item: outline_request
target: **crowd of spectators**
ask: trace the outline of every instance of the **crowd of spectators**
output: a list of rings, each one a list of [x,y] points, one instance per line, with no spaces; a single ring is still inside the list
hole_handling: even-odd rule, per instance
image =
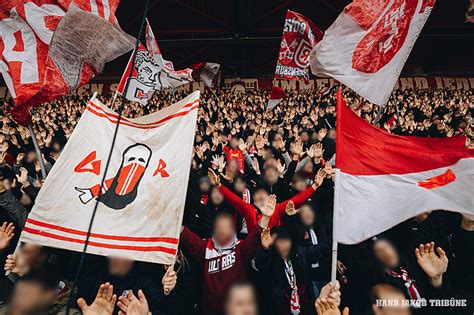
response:
[[[119,258],[87,255],[77,287],[71,313],[96,314],[226,314],[230,315],[275,314],[472,314],[474,310],[474,216],[439,210],[423,213],[367,241],[351,246],[340,245],[337,263],[337,283],[330,283],[335,152],[336,94],[334,90],[327,93],[320,91],[289,91],[286,99],[272,111],[265,110],[269,92],[263,91],[204,93],[201,98],[193,157],[177,261],[173,267],[156,265]],[[0,166],[0,258],[6,274],[0,278],[0,314],[63,314],[81,253],[42,247],[34,244],[18,244],[19,236],[44,180],[28,128],[16,124],[11,118],[6,100],[1,110]],[[427,90],[395,90],[387,107],[379,113],[378,108],[348,90],[343,91],[346,102],[363,119],[394,134],[430,137],[450,137],[464,134],[472,138],[473,91]],[[33,127],[48,171],[53,167],[79,119],[91,95],[71,95],[32,109]],[[167,106],[186,96],[179,92],[157,92],[147,106],[126,102],[122,115],[128,117],[139,117]],[[119,98],[113,105],[111,96],[98,96],[104,103],[116,109],[123,104]]]

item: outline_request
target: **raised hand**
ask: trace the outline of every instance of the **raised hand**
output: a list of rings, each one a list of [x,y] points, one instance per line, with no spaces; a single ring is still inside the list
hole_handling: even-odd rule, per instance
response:
[[[220,179],[218,175],[211,169],[209,167],[208,173],[208,177],[209,177],[212,184],[216,186],[220,185]]]
[[[117,304],[121,311],[119,311],[119,315],[127,314],[128,315],[146,315],[150,314],[148,303],[146,298],[142,290],[138,290],[138,298],[134,295],[132,291],[128,291],[126,296],[120,296]]]
[[[317,144],[313,144],[311,148],[313,152],[315,158],[317,159],[321,159],[323,155],[324,150],[323,149],[322,143],[315,143]]]
[[[0,252],[1,252],[6,249],[9,245],[14,236],[14,231],[15,227],[14,227],[13,223],[6,224],[8,222],[4,222],[1,227],[0,230]]]
[[[301,141],[297,141],[296,143],[295,141],[293,148],[293,152],[291,152],[295,155],[293,156],[299,156],[297,157],[301,156],[301,155],[303,151],[303,145]]]
[[[257,175],[260,175],[260,169],[258,160],[255,158],[253,158],[252,162],[252,166],[254,170]]]
[[[16,174],[17,180],[23,186],[27,186],[29,184],[28,179],[28,172],[26,168],[22,167],[20,169],[20,174]]]
[[[268,250],[273,243],[275,238],[270,235],[270,229],[268,228],[264,228],[261,234],[261,243],[263,248],[267,250]]]
[[[288,216],[292,216],[298,213],[299,210],[295,208],[294,202],[290,200],[287,204],[285,210],[285,211]]]
[[[321,185],[323,181],[326,176],[326,172],[324,168],[320,168],[316,174],[313,185],[312,185],[314,189],[317,189]]]
[[[281,162],[280,160],[277,160],[276,165],[277,170],[280,176],[283,176],[285,172],[285,167]]]
[[[334,181],[335,173],[334,169],[333,169],[331,164],[330,162],[326,162],[324,166],[324,167],[326,174],[326,178],[331,179]]]
[[[114,308],[117,298],[116,294],[113,294],[113,285],[107,282],[107,283],[100,285],[99,289],[95,299],[91,305],[87,305],[87,304],[83,298],[78,298],[77,303],[81,310],[84,315],[108,315],[113,313]]]
[[[165,295],[169,295],[174,288],[177,282],[177,275],[175,271],[173,269],[173,265],[170,265],[167,269],[166,273],[165,274],[162,279],[162,283],[164,292]]]
[[[276,206],[276,197],[274,194],[269,196],[268,197],[265,204],[262,208],[261,211],[263,215],[263,216],[268,217],[268,218],[272,216],[275,210]]]
[[[238,144],[239,150],[243,151],[241,152],[246,152],[246,144],[243,139],[239,139],[239,143]]]
[[[444,250],[439,247],[437,249],[438,255],[436,254],[435,249],[435,242],[424,244],[420,244],[419,247],[415,249],[415,253],[418,263],[423,270],[429,278],[432,285],[439,288],[442,284],[442,275],[446,272],[448,265],[448,259]]]

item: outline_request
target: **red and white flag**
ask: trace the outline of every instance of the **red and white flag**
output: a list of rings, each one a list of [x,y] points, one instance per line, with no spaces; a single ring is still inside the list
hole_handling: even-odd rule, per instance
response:
[[[98,199],[99,204],[86,252],[106,256],[115,256],[168,265],[174,262],[177,251],[192,156],[193,145],[199,102],[199,90],[184,99],[155,113],[135,119],[121,118],[119,131],[104,186],[100,187],[118,115],[95,98],[90,101],[63,152],[49,174],[38,196],[21,235],[20,241],[82,252],[93,208]]]
[[[311,53],[311,72],[316,75],[327,75],[339,81],[373,103],[379,105],[384,106],[387,102],[413,46],[432,10],[436,0],[355,0],[345,8],[335,21],[325,32],[324,38],[315,46]]]
[[[214,79],[219,71],[220,69],[220,64],[216,63],[206,62],[202,62],[191,65],[190,68],[193,69],[192,75],[195,80],[200,80],[205,83],[205,84],[208,88],[213,86]]]
[[[337,123],[335,201],[334,214],[335,241],[346,244],[354,244],[363,241],[423,212],[440,209],[470,214],[474,214],[474,196],[473,192],[474,174],[474,149],[466,148],[466,137],[438,138],[429,138],[393,135],[382,129],[374,127],[358,116],[346,105],[339,90],[337,98]]]
[[[267,105],[267,110],[271,110],[277,106],[286,96],[286,92],[282,89],[281,88],[276,86],[272,86],[272,91],[269,98]]]
[[[101,72],[105,63],[112,60],[133,48],[133,38],[121,32],[114,14],[120,0],[81,0],[67,1],[55,0],[31,1],[3,1],[0,7],[0,69],[15,103],[12,112],[13,116],[19,123],[26,124],[29,119],[28,108],[67,94],[91,80],[97,73]]]
[[[322,32],[308,19],[298,13],[288,10],[285,21],[277,64],[275,74],[276,78],[292,80],[309,80],[309,75],[310,53],[313,48],[322,38]]]
[[[220,68],[220,64],[207,62],[203,62],[192,65],[191,67],[180,70],[174,70],[174,66],[172,62],[164,59],[161,52],[152,30],[147,19],[146,36],[146,47],[140,43],[137,51],[134,68],[130,76],[130,71],[132,64],[133,52],[117,88],[118,93],[119,93],[131,101],[137,101],[144,106],[152,96],[155,90],[159,90],[169,88],[175,88],[180,86],[197,80],[201,80],[209,87],[211,87],[214,79]],[[126,83],[129,77],[131,81],[125,94]]]

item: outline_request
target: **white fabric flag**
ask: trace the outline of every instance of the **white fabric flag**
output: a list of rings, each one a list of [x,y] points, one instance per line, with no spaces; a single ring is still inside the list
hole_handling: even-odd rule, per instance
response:
[[[335,21],[326,31],[322,40],[313,49],[310,56],[310,64],[313,75],[327,75],[339,81],[373,103],[382,106],[386,104],[408,57],[412,48],[432,10],[436,0],[355,0],[345,8]]]
[[[82,252],[93,208],[98,198],[99,204],[86,252],[99,255],[124,257],[137,260],[165,264],[173,264],[177,250],[192,156],[193,143],[199,103],[199,90],[184,99],[155,113],[136,119],[122,118],[104,186],[100,187],[118,115],[94,98],[88,104],[85,111],[60,157],[48,176],[38,196],[21,235],[21,241]]]
[[[334,218],[335,240],[344,244],[355,244],[387,230],[404,221],[424,212],[441,209],[474,215],[474,196],[473,192],[474,174],[474,149],[466,148],[466,137],[462,136],[449,138],[428,138],[408,136],[397,136],[375,127],[356,115],[343,101],[339,91],[337,114],[336,173],[334,205]]]

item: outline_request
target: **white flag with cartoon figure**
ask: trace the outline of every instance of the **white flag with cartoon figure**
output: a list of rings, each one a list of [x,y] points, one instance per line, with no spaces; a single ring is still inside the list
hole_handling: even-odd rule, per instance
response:
[[[158,112],[136,119],[121,118],[119,130],[104,184],[101,185],[118,115],[95,98],[90,100],[85,111],[60,157],[48,176],[38,196],[21,236],[21,241],[36,243],[41,245],[77,251],[83,250],[89,223],[96,201],[99,203],[86,252],[100,255],[125,257],[130,259],[165,264],[173,264],[177,250],[192,156],[192,152],[199,101],[199,90],[180,101]]]

